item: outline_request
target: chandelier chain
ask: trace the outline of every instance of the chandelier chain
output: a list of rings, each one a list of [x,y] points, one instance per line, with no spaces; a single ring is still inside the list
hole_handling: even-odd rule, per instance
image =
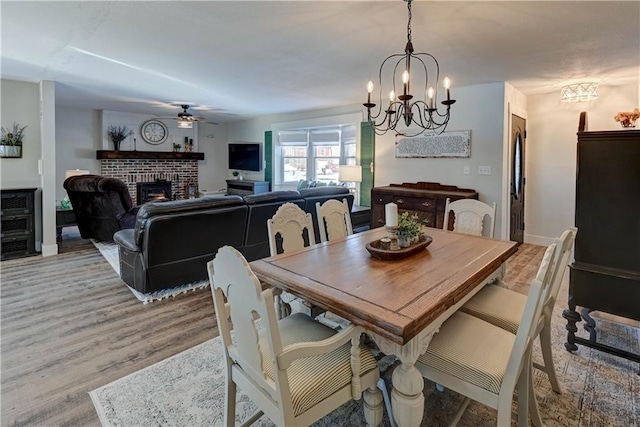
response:
[[[411,1],[413,0],[407,0],[408,4],[408,16],[407,33],[407,37],[409,44],[412,40],[411,25],[412,14],[411,5]]]

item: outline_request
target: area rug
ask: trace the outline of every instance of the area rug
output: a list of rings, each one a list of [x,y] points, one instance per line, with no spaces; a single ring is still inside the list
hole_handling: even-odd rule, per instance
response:
[[[129,290],[133,293],[136,298],[144,304],[155,301],[161,300],[191,291],[207,288],[209,285],[209,280],[204,280],[180,285],[167,289],[165,289],[151,293],[142,293],[131,287],[125,284]],[[114,243],[91,240],[94,245],[108,262],[117,274],[120,276],[119,257],[118,245]]]
[[[224,398],[224,375],[221,342],[216,338],[93,391],[89,393],[103,426],[220,426],[223,422]],[[559,307],[555,309],[553,323],[553,345],[556,368],[563,391],[559,396],[553,392],[545,375],[535,370],[535,388],[543,420],[546,426],[637,426],[640,421],[640,377],[638,373],[638,364],[584,347],[574,354],[566,352],[563,345],[566,337],[565,323]],[[425,408],[422,426],[448,425],[462,401],[462,396],[449,390],[442,392],[436,391],[433,382],[425,381]],[[598,323],[600,341],[637,353],[640,349],[640,329],[630,326],[603,320]],[[349,402],[313,425],[315,426],[365,426],[361,402]],[[469,405],[459,425],[468,426],[496,426],[496,411],[474,402]],[[236,424],[246,420],[257,408],[239,389],[236,417]],[[275,425],[264,415],[255,425],[271,427]],[[394,365],[384,371],[383,377],[389,385]],[[535,360],[541,361],[539,347],[536,343]],[[385,410],[383,425],[390,426],[388,415]],[[514,399],[513,415],[515,424],[516,407]]]

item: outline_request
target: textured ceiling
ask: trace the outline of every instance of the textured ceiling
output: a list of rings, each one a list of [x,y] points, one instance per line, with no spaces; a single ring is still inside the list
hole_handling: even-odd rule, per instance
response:
[[[406,41],[407,3],[398,1],[197,1],[59,2],[1,1],[2,78],[31,81],[52,80],[57,82],[57,103],[61,105],[173,116],[180,110],[175,105],[186,103],[197,106],[193,112],[215,121],[230,121],[253,116],[346,105],[364,102],[366,81],[376,78],[381,61],[390,54],[402,52]],[[559,91],[559,86],[584,79],[614,86],[638,81],[640,74],[640,1],[496,2],[413,1],[412,34],[415,51],[432,53],[439,61],[442,73],[451,77],[454,87],[508,81],[527,94]]]

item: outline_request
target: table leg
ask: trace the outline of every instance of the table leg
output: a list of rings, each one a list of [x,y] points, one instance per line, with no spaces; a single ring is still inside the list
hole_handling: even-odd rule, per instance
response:
[[[424,397],[423,392],[424,380],[420,372],[415,366],[415,362],[420,355],[425,352],[433,336],[439,330],[433,330],[419,334],[406,344],[402,345],[395,343],[374,334],[370,334],[382,352],[386,354],[392,354],[398,357],[402,363],[394,371],[392,375],[392,382],[391,401],[394,420],[399,427],[416,427],[421,425],[424,411]]]

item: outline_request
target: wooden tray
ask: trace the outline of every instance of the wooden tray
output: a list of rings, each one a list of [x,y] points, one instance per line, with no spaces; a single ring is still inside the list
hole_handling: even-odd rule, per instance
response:
[[[433,240],[431,236],[426,235],[422,235],[420,239],[417,243],[405,248],[401,248],[398,250],[389,250],[381,249],[381,245],[380,240],[378,240],[368,243],[365,247],[373,257],[383,260],[394,260],[403,258],[418,252],[427,247]]]

